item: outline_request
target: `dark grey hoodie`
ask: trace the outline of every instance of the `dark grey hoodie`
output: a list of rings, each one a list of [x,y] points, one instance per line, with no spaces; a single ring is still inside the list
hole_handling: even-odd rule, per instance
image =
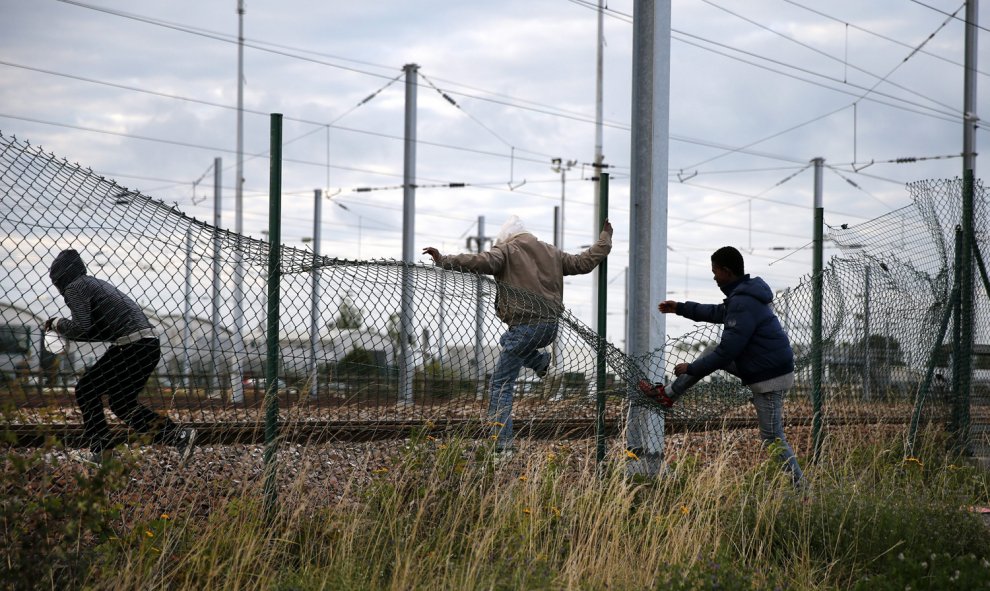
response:
[[[85,266],[78,252],[70,249],[59,253],[52,264],[49,275],[52,282],[63,297],[71,312],[72,319],[60,319],[56,328],[59,333],[72,340],[83,341],[114,341],[126,335],[145,329],[150,329],[151,325],[141,308],[131,299],[107,282],[87,275]]]

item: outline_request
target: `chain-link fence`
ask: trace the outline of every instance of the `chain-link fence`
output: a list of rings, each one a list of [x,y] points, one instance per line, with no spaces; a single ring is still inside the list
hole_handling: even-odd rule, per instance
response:
[[[275,391],[284,432],[305,431],[306,438],[358,432],[382,433],[416,424],[485,423],[488,391],[504,327],[493,309],[496,294],[547,318],[559,318],[559,330],[553,346],[554,364],[548,377],[540,380],[531,368],[523,370],[516,384],[515,422],[525,430],[589,430],[595,416],[597,335],[569,314],[528,293],[496,285],[491,278],[393,261],[352,261],[316,256],[310,251],[282,246],[279,251],[278,335],[271,335],[267,324],[269,244],[221,230],[15,139],[3,138],[0,147],[3,199],[3,288],[0,392],[13,425],[45,425],[69,435],[82,419],[75,399],[77,381],[109,350],[110,342],[69,341],[65,351],[56,355],[46,348],[42,327],[47,319],[71,314],[48,276],[55,254],[70,247],[80,254],[89,275],[110,283],[142,308],[161,341],[161,359],[140,396],[141,403],[179,423],[204,426],[213,439],[258,437],[266,392]],[[620,416],[623,400],[653,404],[625,386],[643,375],[639,364],[604,342],[609,365],[607,419],[611,424]],[[277,344],[278,384],[268,389],[265,375],[271,336]],[[402,306],[404,288],[413,295],[412,306]]]
[[[721,371],[699,383],[670,411],[641,396],[633,385],[644,375],[671,377],[674,364],[691,360],[720,337],[720,326],[699,326],[643,359],[631,359],[570,315],[527,293],[509,290],[486,277],[393,261],[347,261],[284,246],[279,249],[278,335],[270,334],[267,322],[269,244],[218,229],[19,140],[0,136],[0,194],[4,296],[0,306],[0,394],[7,422],[28,435],[36,425],[68,435],[81,424],[76,385],[86,369],[105,353],[109,343],[73,341],[58,355],[45,348],[42,327],[47,319],[69,315],[48,276],[55,254],[69,247],[79,252],[91,276],[107,281],[136,302],[151,322],[161,344],[161,357],[139,401],[180,424],[198,424],[213,441],[259,439],[266,392],[277,396],[282,434],[313,438],[387,434],[417,424],[485,426],[489,385],[504,328],[494,309],[494,297],[510,297],[548,317],[560,317],[552,371],[545,380],[525,368],[517,381],[513,416],[518,429],[535,433],[591,432],[596,414],[596,355],[601,346],[607,361],[604,417],[614,433],[630,403],[667,413],[668,428],[753,423],[747,389]],[[843,249],[825,267],[820,343],[812,335],[812,281],[778,290],[774,305],[795,349],[797,383],[788,396],[786,415],[791,424],[812,421],[811,357],[817,345],[822,358],[822,406],[826,425],[854,421],[909,423],[915,414],[923,420],[948,420],[951,416],[953,331],[939,332],[954,286],[954,234],[961,217],[959,180],[910,184],[914,204],[859,226],[832,228],[827,237]],[[986,405],[990,348],[979,344],[987,340],[987,298],[981,297],[970,321],[976,329],[973,407]],[[986,194],[976,186],[977,245],[986,237]],[[270,346],[278,353],[278,383],[269,389],[265,370]],[[403,289],[413,297],[403,306]]]

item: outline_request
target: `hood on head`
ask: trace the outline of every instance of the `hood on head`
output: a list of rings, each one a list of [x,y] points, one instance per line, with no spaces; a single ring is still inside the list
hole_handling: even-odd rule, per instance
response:
[[[68,249],[59,253],[52,264],[49,274],[50,280],[61,294],[69,284],[80,277],[86,275],[86,268],[78,252],[72,249]]]
[[[495,244],[501,244],[520,234],[526,233],[530,233],[525,226],[519,216],[513,214],[509,216],[500,229],[495,240]]]

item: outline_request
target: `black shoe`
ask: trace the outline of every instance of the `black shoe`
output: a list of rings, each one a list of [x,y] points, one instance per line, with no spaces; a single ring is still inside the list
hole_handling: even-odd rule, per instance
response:
[[[194,450],[194,442],[196,438],[196,430],[192,428],[184,428],[179,431],[177,440],[175,446],[180,455],[180,463],[185,464],[192,455]]]

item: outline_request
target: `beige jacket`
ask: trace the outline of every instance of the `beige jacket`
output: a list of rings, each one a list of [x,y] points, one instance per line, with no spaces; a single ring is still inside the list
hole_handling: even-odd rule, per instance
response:
[[[518,234],[501,243],[494,245],[490,251],[476,254],[447,255],[441,258],[440,265],[446,268],[493,275],[498,285],[496,300],[496,310],[500,319],[510,326],[555,320],[563,310],[563,276],[590,273],[611,251],[611,233],[602,231],[597,242],[582,253],[575,255],[566,253],[528,233]]]

